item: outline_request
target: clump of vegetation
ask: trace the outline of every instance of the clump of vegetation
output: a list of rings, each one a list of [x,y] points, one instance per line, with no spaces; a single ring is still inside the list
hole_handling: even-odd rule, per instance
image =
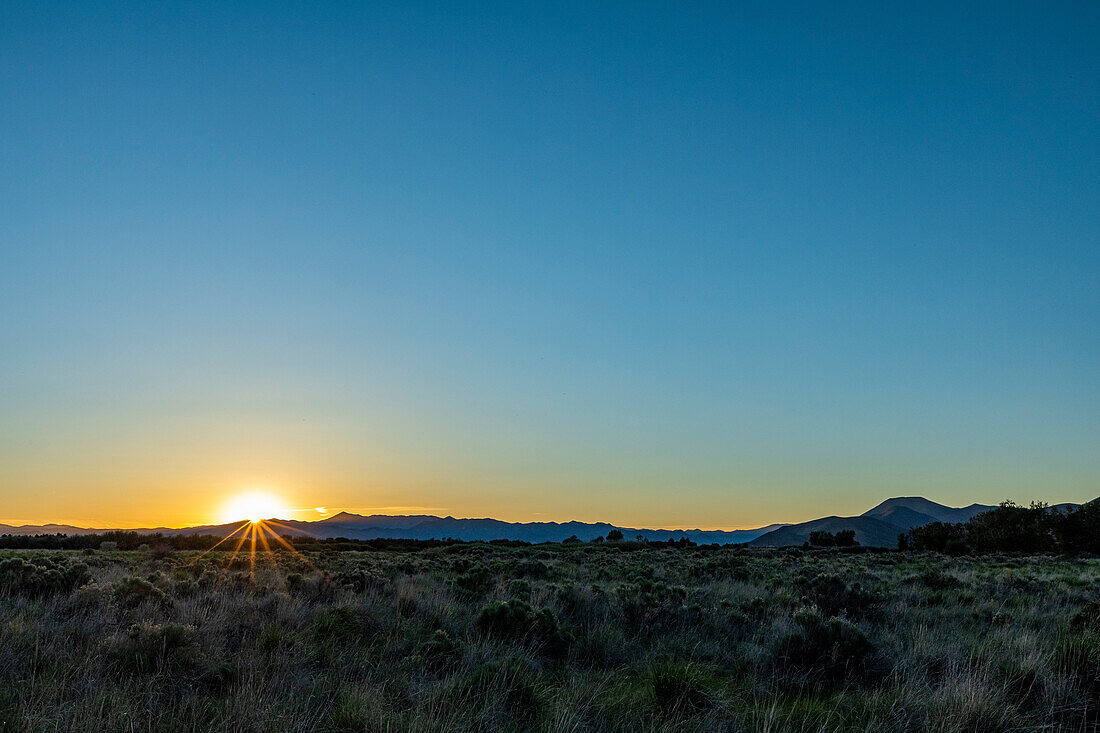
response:
[[[239,568],[229,568],[232,550],[178,549],[161,556],[122,536],[117,550],[0,550],[0,730],[127,730],[138,720],[150,730],[296,730],[551,731],[939,730],[1094,731],[1100,721],[1100,559],[1084,555],[971,552],[952,560],[931,552],[854,553],[795,548],[698,547],[618,540],[564,546],[442,542],[303,542],[301,553],[259,551]]]
[[[420,644],[417,649],[417,656],[431,669],[438,671],[456,663],[461,658],[464,648],[464,644],[458,640],[451,637],[446,631],[438,629],[431,636]]]
[[[125,634],[116,639],[109,649],[109,655],[125,672],[144,673],[190,667],[196,661],[196,647],[194,643],[194,628],[175,623],[157,624],[144,623],[131,626]]]
[[[0,559],[0,589],[6,592],[34,596],[46,596],[71,591],[88,582],[90,578],[89,568],[85,563],[49,555],[44,555],[31,560],[21,557],[11,557]]]
[[[550,609],[546,608],[536,609],[522,599],[512,599],[508,601],[493,601],[482,608],[477,615],[476,626],[483,635],[505,638],[530,640],[537,644],[550,656],[563,656],[573,639],[571,631],[563,625],[558,623]]]
[[[661,660],[650,666],[648,676],[649,684],[655,703],[663,716],[669,717],[677,713],[699,713],[715,703],[715,696],[711,689],[713,683],[712,679],[701,671],[697,665],[667,660]]]
[[[314,616],[311,625],[311,630],[314,640],[321,644],[356,643],[371,635],[374,630],[372,620],[356,609],[348,605],[335,605],[323,609]]]
[[[808,595],[814,604],[824,616],[829,617],[843,613],[850,618],[858,618],[868,615],[876,606],[877,598],[871,593],[863,589],[858,582],[849,584],[834,573],[818,574],[809,584]]]
[[[914,528],[899,538],[899,548],[907,550],[931,550],[958,557],[970,553],[1057,553],[1067,555],[1100,554],[1100,498],[1069,509],[1057,509],[1038,501],[1025,508],[1007,500],[996,509],[978,514],[965,523],[949,524],[937,522]]]
[[[515,657],[509,657],[502,660],[485,663],[474,669],[468,677],[459,684],[459,691],[465,699],[478,699],[483,707],[482,714],[488,713],[490,724],[487,729],[524,731],[532,728],[543,707],[543,702],[538,685],[538,676],[529,663]]]
[[[795,669],[829,681],[837,681],[860,674],[863,670],[865,661],[872,650],[872,645],[860,629],[848,621],[838,618],[825,618],[818,613],[804,610],[797,613],[794,618],[797,630],[781,638],[775,648],[776,659],[780,666]]]
[[[170,597],[162,590],[145,578],[134,576],[127,576],[113,589],[113,597],[117,604],[124,608],[134,608],[146,601],[162,604],[170,604]]]
[[[851,547],[859,544],[855,539],[855,530],[840,530],[834,533],[822,530],[810,531],[809,544],[816,547]]]

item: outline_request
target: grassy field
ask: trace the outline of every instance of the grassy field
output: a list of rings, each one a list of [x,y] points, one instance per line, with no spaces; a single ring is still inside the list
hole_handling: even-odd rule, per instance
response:
[[[412,551],[328,551],[220,552],[4,551],[0,559],[0,729],[23,731],[496,731],[1097,731],[1100,714],[1100,561],[1010,556],[946,558],[941,555],[699,547],[682,549],[608,542],[602,545],[509,547],[472,543]]]

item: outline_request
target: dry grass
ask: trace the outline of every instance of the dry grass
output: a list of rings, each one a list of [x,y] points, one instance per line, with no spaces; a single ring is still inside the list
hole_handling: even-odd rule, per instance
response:
[[[0,671],[0,730],[35,731],[878,731],[1095,731],[1100,723],[1100,621],[1085,603],[1098,597],[1100,561],[989,556],[946,560],[940,556],[703,548],[675,549],[613,544],[511,548],[474,544],[405,552],[258,552],[254,569],[245,553],[198,553],[6,551],[0,555],[54,568],[55,574],[18,582],[0,573]]]

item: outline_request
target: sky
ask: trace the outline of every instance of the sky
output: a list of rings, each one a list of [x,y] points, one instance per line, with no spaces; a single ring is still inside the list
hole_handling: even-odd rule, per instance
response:
[[[132,527],[207,523],[240,491],[269,490],[305,519],[316,509],[495,517],[515,521],[603,520],[626,526],[730,528],[861,512],[889,496],[920,495],[948,504],[1088,500],[1100,494],[1100,16],[1100,3],[485,3],[1,3],[0,18],[0,522]]]

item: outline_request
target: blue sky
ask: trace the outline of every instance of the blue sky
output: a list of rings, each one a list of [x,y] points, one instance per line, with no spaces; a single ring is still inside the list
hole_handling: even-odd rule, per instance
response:
[[[1092,499],[1100,488],[1100,7],[1093,3],[885,6],[881,4],[656,5],[184,4],[5,4],[0,14],[0,409],[0,520],[133,524],[205,522],[220,495],[263,485],[300,507],[402,508],[511,519],[598,519],[645,526],[740,526],[862,510],[893,494],[920,494],[945,502]]]

